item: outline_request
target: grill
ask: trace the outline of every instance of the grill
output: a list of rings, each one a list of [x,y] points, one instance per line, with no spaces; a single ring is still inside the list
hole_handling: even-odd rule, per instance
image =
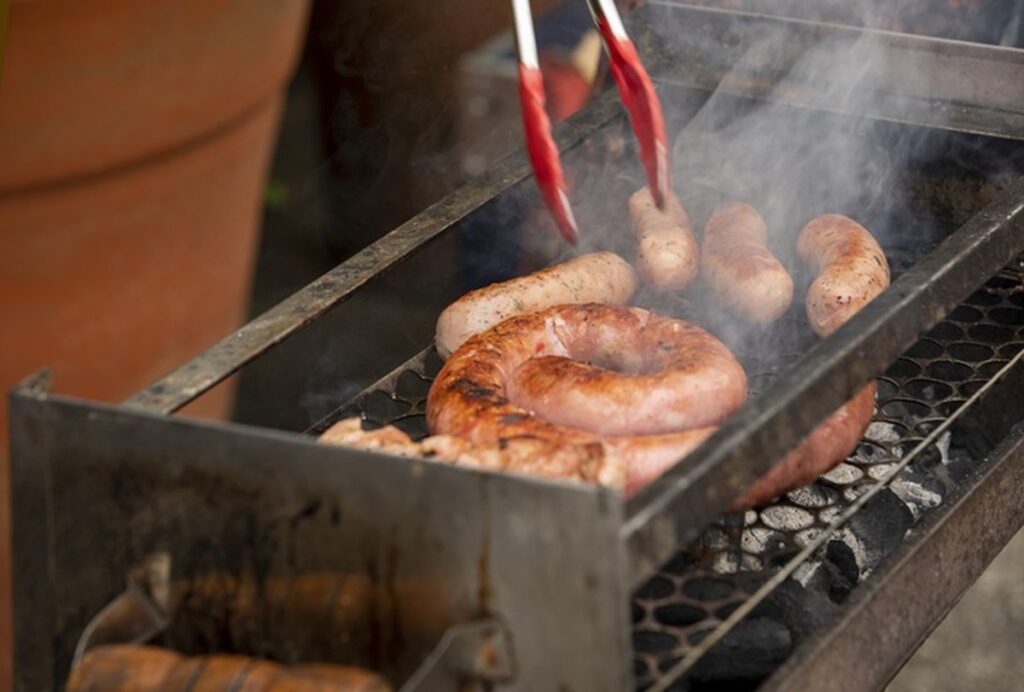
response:
[[[1024,256],[989,281],[907,351],[878,379],[877,412],[858,449],[843,463],[815,482],[762,509],[721,519],[635,591],[632,602],[633,641],[638,689],[645,689],[690,654],[784,565],[795,565],[794,577],[736,629],[724,650],[707,652],[693,671],[694,682],[732,684],[762,680],[791,654],[801,633],[811,630],[819,619],[836,611],[852,590],[898,548],[904,536],[948,498],[977,465],[986,444],[979,431],[962,425],[942,432],[921,457],[893,475],[899,462],[945,422],[952,422],[968,401],[1024,348]],[[425,410],[427,390],[443,362],[430,347],[311,428],[317,434],[340,418],[360,417],[367,429],[393,424],[417,439],[427,436]],[[797,307],[773,327],[775,350],[766,358],[764,348],[751,352],[747,340],[732,346],[750,376],[752,398],[769,387],[786,363],[796,359],[816,341]],[[798,555],[860,497],[876,486],[885,487],[814,555]],[[918,258],[889,254],[895,268],[911,265]]]
[[[271,599],[239,627],[229,604],[189,609],[158,642],[190,653],[227,650],[286,661],[333,660],[370,666],[415,690],[471,678],[517,688],[613,689],[812,688],[824,677],[849,690],[882,685],[1024,520],[1024,407],[1018,399],[1024,371],[1016,362],[1024,344],[1024,186],[1013,170],[1024,157],[1024,53],[663,3],[633,12],[631,25],[684,146],[718,136],[728,149],[729,125],[765,112],[788,125],[743,164],[766,167],[773,154],[797,148],[816,124],[842,134],[833,152],[824,141],[802,167],[745,190],[775,228],[788,228],[786,216],[805,216],[807,199],[865,219],[891,258],[894,286],[829,339],[817,343],[804,322],[801,304],[766,332],[731,323],[702,301],[640,296],[640,304],[703,324],[726,341],[747,368],[752,400],[701,449],[628,502],[609,490],[463,469],[314,444],[310,436],[344,415],[360,415],[369,427],[393,423],[415,436],[424,436],[424,399],[440,360],[428,347],[432,322],[399,326],[410,346],[405,363],[380,363],[363,373],[367,389],[347,402],[330,363],[319,369],[317,422],[290,431],[192,420],[171,414],[241,368],[274,367],[275,346],[331,360],[337,334],[373,338],[349,311],[376,294],[436,311],[469,286],[510,274],[522,220],[539,204],[520,154],[511,157],[119,407],[76,400],[48,393],[44,377],[27,381],[11,399],[17,685],[24,690],[59,688],[82,630],[141,564],[163,555],[175,582],[225,575],[256,584],[257,595],[324,574],[316,618],[288,617],[299,607]],[[574,181],[583,228],[607,229],[593,242],[621,250],[625,195],[640,183],[616,99],[602,97],[558,131]],[[729,501],[871,377],[879,383],[876,417],[855,454],[821,480],[757,511],[721,516]],[[825,44],[849,56],[868,44],[885,58],[857,72],[864,98],[842,102],[801,78],[800,61]],[[864,161],[904,148],[882,195],[837,190],[826,157],[852,140],[865,149]],[[678,186],[697,221],[733,192],[722,177],[686,169]],[[347,583],[363,584],[361,617],[330,618]],[[494,263],[477,264],[474,249],[482,231],[498,238]],[[775,238],[784,259],[792,240],[792,227]],[[377,332],[396,333],[383,316]],[[481,661],[481,646],[500,654]]]

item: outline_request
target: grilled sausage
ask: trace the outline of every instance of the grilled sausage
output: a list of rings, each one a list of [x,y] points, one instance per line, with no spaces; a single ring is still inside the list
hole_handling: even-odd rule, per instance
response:
[[[360,418],[350,418],[338,422],[321,435],[320,441],[406,456],[423,458],[457,465],[528,474],[544,477],[595,483],[614,488],[624,488],[627,483],[627,471],[623,458],[614,450],[592,440],[573,442],[556,441],[529,435],[513,435],[491,442],[474,443],[466,439],[450,435],[435,435],[416,442],[399,429],[389,426],[371,431],[362,431]]]
[[[385,692],[392,689],[384,679],[372,673],[351,667],[321,664],[285,667],[271,662],[238,656],[222,655],[186,658],[169,650],[155,647],[132,645],[100,646],[86,654],[69,676],[66,688],[69,692],[183,692],[190,690],[257,692]]]
[[[723,307],[745,320],[763,324],[775,321],[789,308],[793,297],[793,281],[783,265],[774,257],[766,246],[767,230],[764,221],[754,208],[742,202],[731,202],[716,209],[706,224],[701,254],[701,268],[706,281]]]
[[[739,408],[746,396],[746,377],[741,367],[722,344],[696,327],[638,309],[599,305],[561,306],[508,320],[466,342],[446,363],[432,385],[427,402],[427,423],[432,432],[453,435],[480,444],[493,444],[512,437],[533,437],[560,443],[586,445],[599,442],[604,449],[621,457],[626,464],[627,488],[632,489],[681,458],[710,434],[709,422],[717,422]],[[544,379],[575,357],[591,358],[602,364],[640,371],[615,374],[592,366],[568,366],[575,384],[561,388],[567,393],[582,386],[593,398],[578,393],[559,400],[558,390],[543,382],[533,386],[530,377]],[[534,370],[529,364],[515,388],[507,389],[508,381],[533,357],[541,361]],[[647,391],[655,392],[656,407],[643,398]],[[646,348],[648,353],[638,359],[632,348]],[[660,430],[656,435],[636,435],[637,430]],[[658,380],[664,378],[671,382],[666,392]],[[662,421],[671,420],[676,429],[669,431]],[[646,368],[663,368],[656,374],[643,372]],[[564,405],[575,407],[575,412],[566,412]],[[613,425],[608,420],[622,418]]]
[[[780,462],[776,464],[764,475],[732,506],[733,510],[744,509],[762,504],[791,490],[810,484],[819,476],[843,461],[856,447],[871,421],[874,410],[876,383],[871,382],[818,427]]]
[[[831,334],[889,285],[890,276],[887,261],[879,245],[866,229],[845,216],[827,214],[812,220],[802,231],[798,239],[798,252],[819,274],[807,293],[806,308],[812,329],[822,337]],[[855,448],[871,421],[877,387],[873,381],[830,416],[781,461],[775,465],[733,505],[734,510],[760,504],[809,483],[844,460]]]
[[[746,376],[741,366],[722,343],[699,327],[637,309],[580,308],[566,311],[557,310],[540,313],[537,320],[524,320],[509,327],[508,336],[497,339],[505,353],[505,391],[508,398],[548,422],[586,430],[605,436],[658,434],[718,424],[746,400]]]
[[[599,252],[581,256],[530,275],[495,284],[470,292],[447,307],[439,317],[436,330],[436,348],[441,357],[446,358],[471,336],[482,332],[508,318],[557,305],[596,302],[615,304],[625,304],[636,290],[636,280],[632,268],[621,258],[610,252]]]
[[[654,202],[649,189],[645,187],[631,195],[628,205],[631,223],[636,240],[636,253],[638,270],[643,280],[656,290],[662,292],[680,291],[689,286],[697,274],[699,266],[699,250],[687,215],[676,196],[670,192],[664,211],[658,209]]]
[[[806,225],[799,235],[797,248],[801,258],[817,271],[817,277],[808,290],[806,301],[807,314],[812,328],[819,336],[827,336],[837,329],[859,310],[888,287],[890,280],[888,263],[882,250],[873,236],[863,227],[848,217],[834,214],[826,214],[816,218]]]

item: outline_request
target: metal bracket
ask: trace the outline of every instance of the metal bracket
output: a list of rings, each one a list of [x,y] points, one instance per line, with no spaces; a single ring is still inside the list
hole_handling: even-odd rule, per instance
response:
[[[500,684],[510,682],[515,676],[514,653],[505,627],[495,619],[485,619],[450,627],[424,662],[401,688],[400,692],[450,692],[474,681]]]

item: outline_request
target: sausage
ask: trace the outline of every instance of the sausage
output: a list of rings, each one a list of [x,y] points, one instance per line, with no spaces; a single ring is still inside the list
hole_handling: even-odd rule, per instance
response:
[[[581,256],[530,275],[491,285],[470,292],[447,307],[440,316],[437,323],[435,343],[440,357],[447,358],[466,340],[508,318],[557,305],[596,302],[615,304],[625,304],[636,290],[636,279],[632,268],[620,256],[607,252],[599,252]]]
[[[508,320],[468,341],[449,359],[431,386],[427,402],[427,422],[432,433],[452,435],[479,444],[494,444],[511,437],[532,437],[565,444],[588,445],[599,442],[607,454],[617,455],[626,463],[626,486],[634,489],[641,480],[652,477],[652,469],[662,469],[683,457],[709,435],[709,421],[719,421],[737,409],[746,398],[746,375],[723,345],[701,329],[639,309],[590,304],[558,307]],[[508,378],[533,357],[542,362],[528,374],[547,376],[551,367],[557,371],[568,358],[593,357],[598,363],[635,368],[641,372],[613,373],[590,366],[573,367],[574,384],[560,388],[568,393],[592,377],[591,398],[545,400],[558,392],[545,384],[507,389]],[[643,400],[644,392],[659,387],[658,379],[669,379],[672,391],[657,393],[657,407]],[[640,360],[634,360],[633,346],[647,349]],[[656,373],[644,374],[644,368],[670,366]],[[635,434],[637,429],[661,431],[653,435]],[[674,356],[677,351],[692,360],[687,364]],[[680,429],[666,431],[665,418]],[[563,404],[570,401],[576,412],[565,412]],[[660,408],[668,403],[678,406],[674,411]],[[625,397],[626,405],[616,401],[617,393]],[[607,421],[621,417],[627,421],[611,424]],[[526,396],[525,402],[516,401],[515,396]],[[631,406],[643,409],[632,413]],[[571,420],[574,425],[557,422]]]
[[[238,656],[220,655],[187,658],[169,650],[156,647],[135,645],[111,645],[98,647],[88,652],[70,674],[66,688],[70,692],[184,692],[188,690],[263,692],[386,692],[393,688],[378,675],[352,667],[322,664],[283,666],[267,661]]]
[[[793,297],[793,281],[785,268],[766,246],[767,230],[764,220],[752,206],[741,202],[730,202],[716,209],[706,224],[701,254],[701,269],[707,283],[722,306],[727,310],[748,321],[765,324],[775,321],[789,308]]]
[[[676,196],[670,192],[664,212],[656,207],[648,187],[644,187],[633,194],[628,201],[631,224],[636,240],[636,254],[638,270],[644,281],[659,292],[681,291],[688,287],[697,275],[699,266],[699,250],[687,215]]]
[[[827,336],[837,329],[865,305],[886,289],[890,281],[890,271],[885,255],[875,239],[866,229],[848,217],[835,214],[826,214],[816,218],[805,226],[799,236],[797,246],[799,256],[817,272],[817,277],[808,290],[806,301],[807,316],[813,330],[820,336]]]
[[[604,444],[619,455],[626,470],[624,493],[627,498],[658,477],[681,460],[699,446],[719,428],[712,426],[665,434],[630,437],[605,438]]]
[[[658,434],[718,424],[746,401],[746,376],[741,366],[723,344],[701,328],[639,309],[588,307],[565,310],[550,310],[508,326],[489,343],[504,352],[503,372],[506,397],[550,423],[587,430],[603,436]]]
[[[474,443],[462,438],[445,434],[430,436],[418,442],[413,441],[407,434],[391,425],[372,431],[362,431],[360,418],[350,418],[338,422],[320,436],[321,442],[348,446],[466,466],[526,474],[550,478],[596,483],[609,487],[620,489],[627,485],[627,471],[623,458],[613,449],[592,441],[580,443],[560,442],[527,435],[514,435],[492,442]]]
[[[393,425],[370,431],[362,431],[360,418],[350,418],[338,422],[322,434],[320,442],[341,445],[477,468],[591,483],[622,490],[628,496],[659,476],[705,441],[718,428],[708,427],[671,433],[633,437],[624,436],[573,442],[555,442],[532,436],[501,437],[497,443],[476,443],[451,435],[434,435],[417,442]]]
[[[806,295],[806,309],[812,329],[821,337],[831,334],[889,285],[890,277],[887,261],[879,245],[866,229],[844,215],[828,214],[817,217],[805,226],[798,239],[798,253],[819,273]],[[733,509],[741,509],[760,504],[813,481],[820,475],[843,461],[855,448],[871,421],[877,386],[872,381],[821,424],[781,461],[776,464],[733,504]]]
[[[845,460],[854,450],[872,420],[877,384],[872,381],[821,424],[793,450],[767,472],[740,498],[732,505],[731,510],[740,510],[763,504],[792,490],[810,484],[821,475]]]

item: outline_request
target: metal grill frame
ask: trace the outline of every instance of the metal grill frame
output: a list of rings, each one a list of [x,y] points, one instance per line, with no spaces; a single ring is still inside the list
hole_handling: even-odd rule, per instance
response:
[[[191,489],[190,474],[202,473],[207,482],[185,508],[209,519],[224,495],[233,511],[253,518],[249,531],[271,535],[310,515],[311,504],[329,498],[341,504],[349,522],[339,531],[322,525],[300,544],[298,559],[280,547],[245,545],[253,556],[284,572],[311,568],[366,571],[367,563],[330,544],[359,545],[376,560],[399,547],[412,556],[399,573],[410,576],[430,564],[416,542],[427,532],[456,558],[445,578],[457,607],[420,638],[405,635],[406,657],[424,653],[446,626],[490,612],[519,614],[508,623],[517,651],[521,687],[548,687],[553,679],[579,689],[621,689],[630,679],[627,606],[631,590],[698,534],[756,477],[870,378],[875,377],[965,298],[1024,249],[1024,182],[1019,181],[900,278],[888,291],[791,369],[770,391],[737,414],[700,450],[627,503],[610,491],[422,463],[313,444],[304,436],[166,417],[454,227],[464,218],[525,180],[528,170],[522,154],[515,154],[121,406],[106,406],[49,394],[39,382],[29,382],[14,392],[11,407],[17,689],[57,689],[72,643],[86,619],[122,588],[124,571],[156,543],[172,552],[184,570],[195,541],[210,540],[210,527],[180,511],[171,513],[179,531],[170,536],[166,518],[125,494],[124,482],[139,481],[157,504]],[[932,599],[887,635],[901,657],[969,584],[1022,522],[1019,479],[1024,473],[1024,446],[1019,431],[1010,430],[976,475],[962,485],[962,496],[903,544],[881,585],[861,590],[826,639],[797,653],[772,684],[782,688],[797,680],[811,680],[831,661],[864,645],[857,633],[880,619],[918,562],[952,546],[979,513],[997,508],[1005,514],[973,534],[978,545],[944,583],[935,583]],[[874,75],[879,94],[903,93],[918,106],[887,111],[885,98],[861,116],[935,126],[934,107],[957,114],[940,126],[1024,141],[1024,80],[1004,80],[1002,92],[975,88],[1001,75],[1021,75],[1024,52],[692,8],[665,2],[636,12],[630,23],[638,25],[665,11],[720,39],[738,27],[776,34],[796,51],[809,40],[850,40],[870,32],[892,51],[955,76],[938,99],[923,100],[900,75]],[[728,52],[693,41],[666,47],[653,40],[644,44],[655,80],[663,79],[674,60],[693,89],[714,87],[732,62]],[[623,114],[611,96],[601,98],[557,131],[560,150],[572,149]],[[383,500],[391,494],[425,503],[432,497],[465,503],[466,514],[426,511],[411,528],[404,503]],[[212,529],[226,562],[238,561],[237,526]],[[739,96],[762,98],[772,70],[754,80],[729,82]],[[108,570],[84,579],[89,549],[107,550]],[[897,663],[844,678],[870,685],[882,684]],[[496,522],[486,508],[497,506],[530,518],[525,524]],[[602,654],[580,661],[580,641]],[[536,545],[552,547],[537,571]],[[395,526],[391,534],[366,529],[379,525]],[[393,662],[396,671],[408,673],[408,662]],[[783,55],[775,69],[781,73],[791,56]],[[500,570],[484,558],[499,556]]]

